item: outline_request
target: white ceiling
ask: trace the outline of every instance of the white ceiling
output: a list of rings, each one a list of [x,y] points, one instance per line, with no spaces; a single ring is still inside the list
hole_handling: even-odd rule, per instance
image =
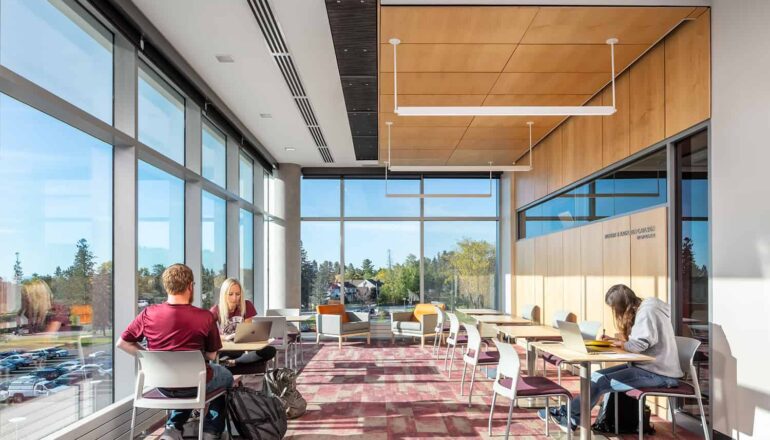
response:
[[[180,0],[132,0],[135,4],[230,109],[274,156],[280,163],[295,163],[305,166],[325,166],[282,77],[268,50],[261,31],[246,1]],[[335,161],[331,166],[359,166],[368,162],[356,162],[348,120],[324,1],[290,0],[271,0],[270,4],[282,31]],[[231,55],[236,62],[231,64],[219,63],[214,56],[223,54]],[[260,118],[261,113],[273,114],[271,119]],[[285,147],[293,147],[297,151],[287,152]]]

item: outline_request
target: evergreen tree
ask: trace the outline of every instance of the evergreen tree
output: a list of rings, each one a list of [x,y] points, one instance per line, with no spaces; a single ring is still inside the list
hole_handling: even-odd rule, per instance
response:
[[[308,260],[307,253],[303,246],[302,242],[300,242],[301,264],[301,305],[306,306],[310,304],[314,283],[317,276],[318,268],[317,262]]]
[[[113,280],[112,275],[113,267],[112,262],[106,262],[101,264],[93,280],[93,329],[100,332],[105,336],[112,325],[113,295]]]
[[[362,261],[361,274],[363,279],[370,279],[375,276],[376,271],[373,265],[371,260],[367,258]]]
[[[15,252],[16,259],[13,267],[14,277],[14,281],[17,285],[21,284],[21,282],[23,278],[23,272],[21,264],[19,257],[19,252]]]

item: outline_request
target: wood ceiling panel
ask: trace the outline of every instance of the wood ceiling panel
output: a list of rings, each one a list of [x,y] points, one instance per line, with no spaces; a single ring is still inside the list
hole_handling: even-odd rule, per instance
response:
[[[525,150],[521,149],[499,150],[486,150],[464,149],[456,149],[446,163],[449,165],[487,165],[490,161],[495,165],[511,165]]]
[[[426,7],[416,6],[390,6],[381,8],[380,22],[380,43],[387,43],[390,38],[398,38],[405,43],[518,43],[537,12],[538,7],[517,7],[505,6],[497,7],[487,6],[483,7],[463,6]]]
[[[454,148],[462,137],[466,129],[465,127],[400,127],[395,125],[392,128],[392,146],[411,147],[439,147]],[[385,136],[380,136],[380,147],[387,147],[387,135],[384,131]]]
[[[533,136],[536,131],[535,128],[547,131],[565,119],[565,117],[559,116],[511,116],[507,117],[474,117],[469,127],[523,127],[527,128],[526,122],[530,121],[534,122],[533,129]]]
[[[521,45],[517,47],[504,69],[505,72],[549,72],[564,73],[568,72],[587,73],[605,73],[611,71],[611,58],[610,47],[605,44],[600,45]],[[615,58],[616,72],[622,71],[648,48],[648,45],[617,45],[615,49]]]
[[[498,77],[499,73],[399,73],[398,80],[399,96],[411,94],[424,95],[471,95],[488,94]],[[393,73],[383,72],[380,76],[380,94],[393,94]]]
[[[403,95],[399,94],[399,104],[403,106],[478,106],[483,105],[486,95],[482,94],[472,95],[459,95],[455,94],[449,95]],[[380,94],[380,112],[393,112],[394,106],[393,102],[394,98],[394,94]]]
[[[429,150],[421,149],[408,149],[404,150],[391,150],[391,157],[394,163],[398,160],[410,160],[414,159],[423,160],[434,160],[443,162],[447,161],[454,151],[453,149],[433,149]],[[380,148],[380,156],[387,159],[387,149]]]
[[[502,73],[490,93],[495,94],[594,94],[610,80],[610,72],[605,73]]]
[[[527,149],[529,144],[528,139],[517,139],[495,138],[469,138],[467,139],[463,138],[456,147],[459,149],[486,150],[503,150],[514,149],[518,151],[523,151]]]
[[[516,46],[515,44],[400,44],[398,48],[398,72],[500,72],[508,61]],[[383,44],[380,48],[380,71],[385,72],[393,72],[393,50],[391,44]]]
[[[521,40],[521,44],[604,44],[609,37],[618,38],[621,44],[652,44],[690,14],[695,9],[692,7],[542,7]]]
[[[566,94],[556,94],[552,95],[546,94],[495,94],[493,95],[488,95],[484,101],[483,105],[488,106],[563,106],[582,105],[591,98],[592,94],[576,94],[572,95]]]
[[[528,140],[529,134],[529,128],[526,126],[510,127],[469,127],[462,139],[521,139]],[[533,137],[540,137],[545,134],[545,129],[538,127],[533,127]]]
[[[447,160],[439,158],[422,159],[406,158],[392,158],[392,165],[424,166],[437,166],[446,165]],[[385,157],[382,152],[380,157]]]
[[[387,135],[387,126],[383,123],[386,121],[391,121],[395,124],[392,126],[408,127],[422,126],[429,127],[467,127],[472,121],[474,117],[432,117],[404,116],[399,116],[393,113],[380,113],[381,123],[381,128],[383,135]]]

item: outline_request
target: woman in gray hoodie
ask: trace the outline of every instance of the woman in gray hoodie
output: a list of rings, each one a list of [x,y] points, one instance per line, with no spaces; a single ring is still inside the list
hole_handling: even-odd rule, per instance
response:
[[[592,374],[590,396],[590,409],[606,394],[613,391],[624,392],[639,387],[671,387],[677,385],[677,378],[684,376],[679,363],[675,336],[668,304],[656,298],[641,299],[627,286],[620,284],[610,287],[605,296],[605,303],[612,309],[615,322],[621,338],[612,341],[613,346],[635,353],[641,353],[655,358],[655,361],[621,365],[597,371]],[[551,417],[565,429],[567,425],[566,407],[552,409]],[[572,419],[570,425],[574,430],[580,418],[580,398],[572,400],[571,411]],[[545,411],[541,410],[538,415],[545,420]]]

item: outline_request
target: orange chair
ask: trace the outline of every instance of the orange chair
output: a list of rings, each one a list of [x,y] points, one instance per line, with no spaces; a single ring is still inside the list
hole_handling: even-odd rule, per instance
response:
[[[438,317],[435,307],[439,307],[441,310],[445,310],[444,304],[417,304],[414,311],[396,312],[391,312],[391,322],[392,342],[395,342],[395,335],[418,337],[421,338],[421,347],[425,346],[425,338],[429,336],[435,336]]]
[[[337,337],[339,342],[339,348],[342,348],[342,340],[350,336],[367,336],[367,344],[370,344],[370,326],[368,313],[348,312],[343,304],[335,304],[331,305],[317,305],[316,323],[317,333],[316,345],[320,342],[321,336],[328,336]]]

